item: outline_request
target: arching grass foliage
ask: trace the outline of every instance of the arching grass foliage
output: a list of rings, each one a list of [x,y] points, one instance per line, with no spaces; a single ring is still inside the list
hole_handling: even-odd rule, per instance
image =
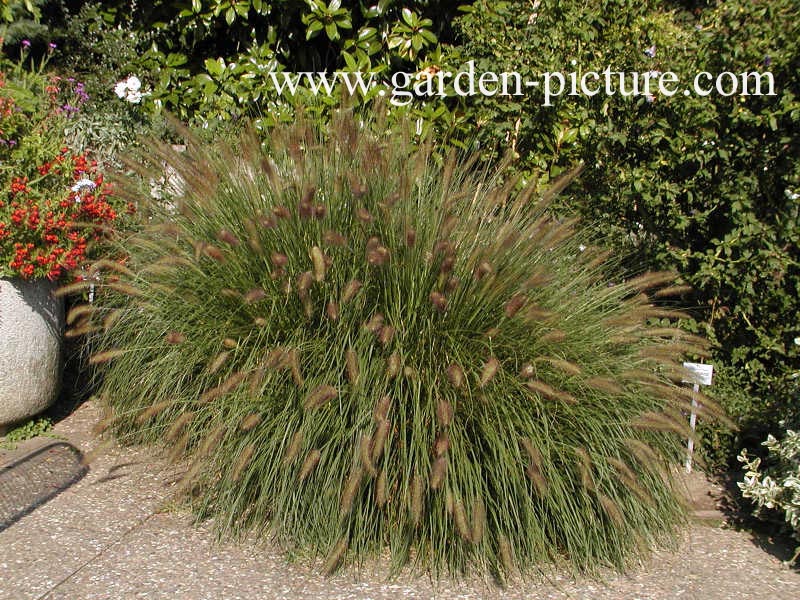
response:
[[[184,154],[154,148],[140,169],[149,178],[162,173],[164,161],[175,171],[175,197],[161,206],[145,201],[133,185],[121,187],[151,213],[151,224],[124,242],[127,264],[97,263],[103,278],[96,302],[69,315],[75,332],[94,332],[110,424],[122,439],[158,444],[190,465],[181,487],[200,517],[213,517],[223,533],[271,533],[285,546],[325,555],[325,570],[389,551],[395,566],[411,561],[435,573],[471,569],[503,575],[562,559],[580,571],[606,564],[621,568],[670,536],[683,516],[668,467],[679,458],[690,398],[679,384],[682,353],[704,353],[704,342],[665,323],[682,315],[663,303],[681,290],[670,273],[649,273],[626,283],[608,281],[607,253],[584,239],[573,220],[549,216],[545,208],[559,186],[542,194],[531,188],[520,193],[490,177],[473,175],[467,162],[433,160],[431,152],[342,117],[324,137],[301,125],[275,133],[265,146],[245,135],[234,147],[190,145]],[[711,417],[717,410],[710,400],[704,407]]]

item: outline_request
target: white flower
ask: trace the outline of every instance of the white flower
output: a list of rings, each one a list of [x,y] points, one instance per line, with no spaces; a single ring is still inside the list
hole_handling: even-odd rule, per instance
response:
[[[116,83],[114,91],[119,98],[122,98],[131,103],[136,104],[140,103],[142,98],[149,94],[147,93],[141,92],[141,80],[133,74],[126,79]]]
[[[114,91],[116,95],[120,98],[124,98],[127,92],[127,86],[126,81],[121,81],[116,83],[114,87]]]
[[[83,178],[78,181],[71,187],[71,191],[78,193],[84,190],[88,190],[90,191],[96,189],[96,184],[92,180],[87,178]]]
[[[796,337],[795,339],[794,337],[794,344],[796,345],[800,345],[800,337]]]

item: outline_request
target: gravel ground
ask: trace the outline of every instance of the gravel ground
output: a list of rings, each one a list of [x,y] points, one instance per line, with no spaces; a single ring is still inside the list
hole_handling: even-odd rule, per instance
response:
[[[273,547],[252,543],[217,543],[208,523],[195,527],[185,513],[163,510],[178,472],[142,448],[103,447],[89,431],[98,418],[98,409],[89,402],[56,426],[56,432],[86,452],[96,452],[88,476],[0,533],[0,599],[101,599],[168,598],[172,600],[230,599],[267,600],[289,598],[344,599],[452,598],[467,599],[555,599],[632,600],[681,598],[703,600],[796,598],[800,593],[800,572],[781,565],[788,549],[720,525],[720,518],[690,526],[678,550],[657,552],[649,562],[625,575],[609,573],[602,581],[574,578],[556,573],[536,581],[512,582],[503,590],[487,580],[442,581],[435,587],[428,578],[407,572],[389,581],[382,563],[346,570],[327,580],[320,576],[314,566],[302,561],[291,563]],[[701,479],[694,477],[688,485],[704,513],[714,513]]]

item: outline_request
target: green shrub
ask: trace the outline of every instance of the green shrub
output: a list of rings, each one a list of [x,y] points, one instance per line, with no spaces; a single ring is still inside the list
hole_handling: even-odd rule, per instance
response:
[[[150,206],[152,227],[124,241],[128,265],[98,264],[106,276],[94,305],[76,308],[68,318],[77,331],[98,330],[93,363],[104,367],[101,395],[112,411],[108,422],[124,440],[163,444],[170,454],[191,461],[182,486],[200,517],[212,516],[225,532],[270,531],[287,546],[328,554],[326,569],[389,549],[396,566],[411,560],[435,572],[475,567],[504,573],[562,559],[579,570],[628,565],[655,544],[669,540],[683,513],[671,486],[669,464],[680,460],[688,396],[671,378],[681,378],[675,360],[684,352],[702,352],[703,341],[664,325],[645,327],[647,318],[671,319],[681,314],[653,304],[645,292],[668,298],[672,274],[649,274],[627,283],[607,284],[603,251],[574,229],[572,220],[547,216],[543,211],[553,193],[510,195],[510,187],[469,175],[468,166],[451,161],[437,168],[428,150],[413,150],[405,134],[370,133],[344,118],[325,141],[305,127],[276,131],[265,150],[249,136],[230,148],[190,145],[185,154],[150,150],[151,164],[160,173],[165,160],[176,170],[178,197],[164,207]]]
[[[451,21],[461,1],[452,0],[411,0],[403,3],[381,0],[369,5],[316,0],[197,0],[190,2],[157,1],[144,4],[117,1],[77,5],[64,21],[53,22],[69,52],[66,65],[86,71],[109,71],[119,78],[136,72],[152,92],[147,104],[155,111],[163,107],[186,121],[213,128],[221,122],[235,121],[248,116],[263,120],[265,126],[292,120],[296,104],[307,108],[313,98],[320,102],[319,112],[326,112],[339,98],[316,96],[303,85],[296,95],[279,96],[270,83],[269,72],[356,70],[381,75],[400,68],[414,71],[430,57],[438,57],[440,48],[453,40]]]
[[[461,52],[484,68],[520,69],[531,77],[541,72],[600,69],[607,65],[626,71],[670,70],[689,82],[698,72],[770,71],[775,79],[775,96],[689,96],[624,98],[620,96],[563,97],[543,108],[541,93],[519,98],[475,98],[463,106],[464,127],[476,128],[478,142],[489,152],[503,151],[503,138],[513,142],[520,158],[515,166],[524,178],[552,177],[581,159],[587,167],[563,201],[615,237],[615,247],[630,249],[636,265],[677,270],[695,291],[685,299],[695,305],[693,329],[716,341],[713,361],[729,383],[714,384],[709,391],[732,412],[742,431],[740,435],[705,427],[708,452],[716,465],[731,466],[743,443],[781,430],[778,423],[794,409],[792,373],[797,370],[800,348],[793,345],[800,284],[797,250],[800,239],[800,162],[797,158],[800,145],[800,6],[793,0],[764,3],[741,0],[696,3],[619,0],[600,2],[569,1],[532,3],[477,1],[455,24],[462,43]],[[655,46],[654,57],[643,52]]]
[[[744,449],[737,458],[747,470],[742,481],[737,483],[745,498],[750,498],[756,505],[755,514],[763,517],[765,512],[770,511],[782,512],[786,524],[793,533],[795,538],[800,541],[800,433],[787,429],[784,440],[779,441],[771,434],[763,444],[768,450],[769,454],[767,466],[762,469],[761,459],[757,457],[750,458]],[[800,555],[799,546],[790,562],[794,562]]]

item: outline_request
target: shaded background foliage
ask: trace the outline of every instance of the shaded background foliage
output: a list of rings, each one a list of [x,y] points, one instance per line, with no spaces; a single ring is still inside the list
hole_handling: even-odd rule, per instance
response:
[[[395,112],[422,119],[420,137],[478,151],[490,163],[510,152],[516,159],[512,168],[522,180],[551,178],[581,160],[587,167],[563,197],[563,207],[578,211],[631,254],[630,269],[676,268],[695,291],[683,300],[695,309],[685,328],[707,334],[718,344],[713,359],[718,374],[712,392],[741,424],[738,434],[706,428],[706,451],[714,468],[727,467],[742,446],[756,447],[766,433],[798,420],[798,292],[800,103],[798,97],[800,10],[795,0],[721,2],[604,0],[573,1],[525,0],[332,2],[289,0],[106,2],[91,4],[60,0],[13,3],[4,35],[9,46],[28,36],[41,50],[53,35],[60,46],[62,69],[80,72],[95,95],[96,110],[81,139],[95,146],[154,124],[162,108],[215,133],[246,116],[256,116],[263,127],[292,118],[298,103],[323,120],[340,98],[314,98],[306,89],[293,98],[277,98],[264,83],[268,71],[341,70],[372,72],[385,77],[399,69],[410,71],[431,67],[456,71],[473,59],[478,70],[514,70],[529,78],[545,71],[613,68],[626,71],[671,70],[689,82],[697,72],[770,70],[775,76],[777,96],[676,96],[671,98],[563,97],[544,108],[541,96],[448,98],[416,103]],[[150,94],[142,105],[124,106],[110,92],[114,82],[134,72],[141,77]]]

